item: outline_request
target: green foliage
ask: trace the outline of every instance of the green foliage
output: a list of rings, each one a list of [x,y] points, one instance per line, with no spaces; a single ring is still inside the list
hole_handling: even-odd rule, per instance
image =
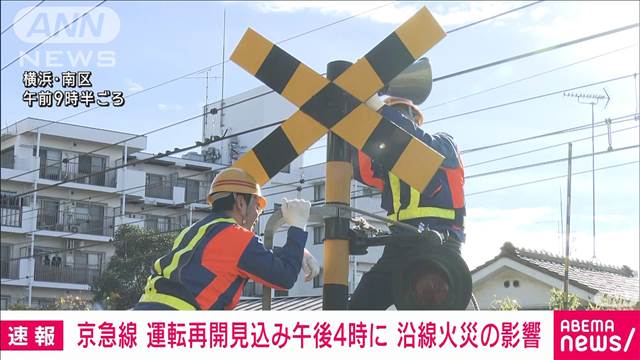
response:
[[[119,228],[114,237],[115,254],[111,259],[106,270],[102,274],[100,278],[93,284],[94,300],[104,304],[105,309],[122,310],[130,309],[137,303],[143,291],[149,271],[155,260],[164,255],[171,249],[176,233],[158,233],[135,226],[124,225]]]
[[[504,311],[516,311],[520,309],[521,307],[518,303],[516,299],[512,299],[508,297],[507,297],[503,299],[494,299],[491,304],[491,308],[495,310]]]
[[[589,303],[588,308],[590,310],[630,310],[635,308],[638,304],[636,303],[635,305],[631,302],[620,297],[612,296],[604,294],[601,300],[598,304],[593,303]]]
[[[66,295],[59,298],[56,301],[49,304],[38,306],[34,305],[30,306],[24,303],[17,303],[9,305],[8,308],[10,310],[91,310],[92,304],[90,300],[85,299],[78,296],[70,295]]]
[[[566,309],[565,309],[564,304],[564,291],[556,288],[552,288],[551,291],[551,295],[549,303],[549,308],[552,310],[575,310],[580,306],[580,302],[578,298],[575,294],[569,293],[568,296],[568,305]]]

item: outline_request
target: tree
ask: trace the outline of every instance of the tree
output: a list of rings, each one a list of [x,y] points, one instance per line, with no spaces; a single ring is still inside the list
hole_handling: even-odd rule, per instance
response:
[[[129,225],[124,225],[119,227],[114,237],[115,253],[111,258],[107,268],[93,284],[94,300],[103,304],[105,309],[120,310],[130,309],[137,303],[143,292],[146,281],[150,273],[149,271],[155,260],[168,253],[171,248],[176,233],[159,233]]]
[[[516,299],[512,299],[508,297],[507,297],[503,299],[494,299],[491,304],[491,308],[495,310],[504,311],[516,311],[520,309],[521,307],[518,303]]]
[[[591,302],[587,305],[589,310],[631,310],[638,306],[636,302],[635,306],[632,301],[627,300],[621,297],[604,294],[600,302],[596,304],[596,303]]]
[[[564,305],[564,291],[556,288],[552,288],[551,291],[551,295],[549,303],[549,307],[551,310],[576,310],[580,306],[580,302],[578,298],[575,294],[569,293],[568,296],[568,307],[565,309],[563,303]]]

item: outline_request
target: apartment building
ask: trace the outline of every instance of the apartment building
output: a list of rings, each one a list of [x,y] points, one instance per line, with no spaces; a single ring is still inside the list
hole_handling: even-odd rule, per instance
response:
[[[142,152],[146,147],[145,136],[75,125],[55,123],[46,120],[26,118],[2,130],[1,165],[2,194],[1,209],[1,309],[17,303],[28,304],[30,294],[32,306],[46,305],[67,294],[91,298],[91,284],[105,268],[114,251],[111,241],[118,225],[128,223],[162,232],[180,229],[205,216],[208,208],[205,201],[210,182],[218,165],[195,160],[167,157],[97,174],[93,174],[127,162],[150,158],[154,155]],[[31,191],[36,187],[42,190],[17,198],[16,195]],[[33,263],[30,256],[32,244],[34,253]],[[68,181],[55,187],[46,186]]]

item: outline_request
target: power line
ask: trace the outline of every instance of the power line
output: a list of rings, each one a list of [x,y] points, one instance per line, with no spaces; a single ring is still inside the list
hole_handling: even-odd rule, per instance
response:
[[[509,10],[493,16],[479,20],[463,26],[447,31],[447,35],[457,31],[462,30],[467,28],[484,22],[490,20],[494,19],[498,17],[512,13],[517,11],[522,10],[531,6],[536,5],[544,1],[545,0],[540,0],[542,1],[535,1],[531,3]]]
[[[634,44],[603,53],[565,65],[534,74],[526,77],[511,81],[486,89],[482,90],[466,95],[443,102],[437,104],[424,107],[423,110],[430,110],[441,106],[446,105],[465,99],[511,85],[553,72],[560,70],[579,64],[583,63],[605,56],[628,49],[633,47],[637,47],[638,43]]]
[[[435,78],[432,80],[434,82],[466,74],[491,67],[505,63],[535,55],[537,55],[586,41],[609,35],[634,28],[634,27],[638,27],[639,23],[628,25],[607,31],[595,34],[545,48],[529,52],[493,62],[471,68]]]
[[[233,134],[220,137],[203,142],[197,141],[195,145],[182,148],[176,148],[173,150],[166,151],[165,153],[159,153],[149,158],[137,160],[126,164],[119,165],[70,179],[62,181],[36,189],[30,190],[8,198],[11,199],[21,197],[36,192],[61,185],[70,182],[72,182],[89,177],[102,174],[122,168],[150,161],[171,155],[177,153],[179,153],[216,142],[224,140],[233,137],[260,130],[283,123],[286,120],[282,120],[276,122]],[[35,171],[39,171],[38,167]]]
[[[585,130],[591,128],[591,123],[590,123],[574,127],[568,128],[551,132],[505,142],[488,145],[470,149],[460,151],[461,154],[465,154],[474,152],[517,143],[560,134],[577,131]],[[615,123],[619,123],[636,120],[638,114],[631,114],[610,119]],[[596,122],[596,127],[607,126],[607,121]],[[326,144],[315,147],[307,150],[313,150],[326,147]]]
[[[475,152],[513,144],[537,139],[549,136],[557,135],[575,131],[579,131],[589,129],[591,128],[591,123],[578,126],[554,131],[546,133],[504,142],[495,144],[487,145],[466,150],[461,151],[461,154],[466,154]],[[630,114],[628,115],[622,116],[611,119],[612,122],[619,123],[635,120],[638,114]],[[607,121],[596,122],[596,127],[606,126]]]
[[[562,158],[558,159],[535,163],[504,169],[466,176],[465,175],[465,180],[484,176],[493,175],[519,170],[546,165],[562,162],[566,162],[569,158]],[[633,145],[625,147],[594,153],[590,153],[572,157],[573,161],[574,160],[587,157],[602,155],[620,151],[639,148],[640,145]]]
[[[529,101],[534,100],[541,98],[559,94],[564,92],[597,85],[605,83],[610,82],[616,81],[635,76],[635,74],[629,74],[627,75],[621,76],[587,84],[567,89],[560,90],[547,93],[535,96],[500,104],[477,109],[465,112],[447,116],[439,118],[433,120],[425,121],[423,127],[427,124],[433,123],[449,119],[468,115],[484,111]]]
[[[110,147],[123,142],[139,137],[144,136],[157,131],[163,130],[169,127],[174,126],[181,123],[192,120],[195,118],[199,118],[202,115],[196,115],[196,116],[156,129],[142,135],[138,135],[123,141],[107,146]],[[266,93],[255,96],[251,98],[244,99],[233,104],[227,106],[225,107],[229,107],[240,104],[244,102],[249,101],[258,97],[265,95]],[[34,172],[39,170],[39,168],[32,170],[28,172],[19,174],[5,180],[10,180],[15,178],[29,173]],[[75,179],[69,180],[48,186],[43,189],[59,185],[63,183],[80,179],[75,177]],[[39,189],[37,190],[33,190],[29,192],[21,194],[15,196],[23,196],[29,193],[41,190]],[[87,154],[92,153],[96,151],[105,149],[106,147],[103,147],[92,151]],[[118,167],[115,168],[107,169],[102,172],[104,172],[117,169]],[[505,106],[509,104],[502,104],[490,108],[494,108],[500,106]],[[433,122],[443,120],[445,119],[443,118],[435,120],[428,122]],[[518,100],[517,102],[525,101],[532,99],[530,98],[528,99]],[[89,174],[79,178],[91,176],[96,174]],[[485,110],[489,108],[484,108],[486,109],[474,110],[473,112]],[[579,88],[579,87],[571,89],[561,91],[567,91]],[[599,83],[586,85],[584,86],[591,86]],[[154,159],[153,158],[149,159],[145,159],[146,161]],[[618,80],[617,79],[608,80],[608,81]],[[277,124],[282,123],[282,121],[277,123]],[[51,125],[52,123],[43,126]],[[69,158],[64,160],[69,161]],[[549,96],[548,95],[540,95],[543,96]],[[467,113],[460,115],[465,115],[469,113]],[[459,115],[453,115],[456,116],[461,116]],[[71,159],[77,158],[78,156]],[[450,116],[449,118],[454,116]]]
[[[538,180],[531,182],[482,191],[484,192],[495,191],[512,187],[518,186],[565,177],[566,175],[562,176]],[[49,252],[51,253],[62,253],[79,249],[104,245],[104,243],[97,243],[69,249],[62,249]],[[496,172],[496,171],[474,175],[472,177],[476,177],[513,171],[522,169],[524,167],[517,167],[515,168],[503,169]],[[595,154],[598,155],[640,147],[640,145],[636,145],[609,151],[597,153]],[[599,168],[594,170],[601,170],[637,163],[638,161]],[[380,192],[373,192],[368,195],[352,196],[351,199],[355,199],[365,197],[370,197],[380,195]],[[527,167],[548,165],[555,162],[560,161],[561,160],[549,161],[548,162],[525,165]],[[164,232],[164,233],[181,231],[183,228]],[[591,154],[585,154],[574,158],[574,159],[582,157],[591,156]],[[261,216],[270,214],[274,212],[265,211],[261,215]],[[144,221],[144,219],[139,220],[127,224],[134,224]],[[182,204],[188,204],[204,200],[200,199],[193,202],[186,202]],[[575,174],[589,173],[593,170],[589,170]],[[15,259],[30,258],[33,256],[24,256]],[[467,196],[476,195],[482,192],[478,192],[467,195]],[[114,243],[123,240],[114,240],[109,243]],[[55,238],[66,238],[66,236],[61,236],[59,237],[52,237]],[[45,255],[44,253],[36,255],[39,256]],[[351,192],[353,193],[357,192],[357,190]],[[292,193],[293,190],[287,191]],[[565,161],[568,159],[560,159]]]
[[[220,66],[230,61],[228,58],[227,60],[211,65],[205,67],[181,76],[176,77],[132,93],[125,97],[127,100],[135,96],[152,90],[191,76],[197,74],[213,69],[215,67]],[[327,24],[304,32],[304,33],[293,36],[293,37],[278,41],[276,44],[283,43],[299,37],[305,35],[315,32],[339,23],[367,13],[389,5],[391,3],[371,9],[355,15],[350,16],[341,20],[339,20],[328,25]],[[59,123],[66,120],[102,107],[93,107],[74,114],[69,115],[51,123],[39,126],[29,130],[28,132],[32,131],[51,125],[55,123]],[[271,91],[257,97],[259,97],[274,92]]]
[[[17,23],[29,14],[43,3],[44,3],[44,0],[42,0],[39,2],[34,6],[30,9],[23,15],[18,19],[16,20],[1,32],[0,35],[2,35],[11,28]]]
[[[565,178],[568,175],[561,175],[559,176],[541,179],[502,187],[489,189],[467,194],[466,196],[472,196],[480,194],[502,190],[522,186],[553,180]],[[596,171],[614,168],[640,163],[640,161],[631,161],[633,162],[628,162],[609,166],[597,168],[595,170]],[[579,175],[589,173],[591,173],[593,170],[586,170],[584,171],[572,173],[572,175]]]
[[[150,88],[144,89],[128,96],[125,98],[129,98],[140,93],[151,90],[152,89],[178,80],[201,72],[205,70],[224,63],[224,62],[219,63],[210,67],[201,69],[183,76],[176,78],[170,80]],[[185,120],[160,128],[153,130],[143,134],[137,135],[133,137],[110,145],[113,146],[119,144],[126,141],[132,140],[136,138],[148,135],[155,132],[163,130],[169,127],[177,125],[200,117],[203,114],[200,114]],[[273,90],[269,90],[264,93],[245,99],[239,101],[233,104],[225,106],[221,106],[220,109],[215,109],[216,112],[221,111],[232,106],[240,104],[251,100],[256,99],[274,92]],[[26,132],[28,132],[40,129],[45,127],[51,125],[55,124],[67,119],[92,110],[96,108],[94,107],[72,115],[47,124],[36,127]],[[28,172],[19,174],[12,177],[11,179],[33,172],[38,171],[38,169],[33,169]],[[88,154],[101,150],[105,150],[105,147],[100,148],[89,152]],[[289,38],[279,42],[278,43],[291,40],[293,38]],[[370,11],[376,10],[382,6],[369,10]],[[304,33],[306,34],[319,29],[318,28],[311,31]],[[364,11],[360,15],[367,12],[369,11]],[[327,27],[325,26],[320,28]],[[111,146],[106,147],[107,148]]]
[[[77,21],[82,18],[101,5],[107,1],[103,0],[92,8],[90,9],[80,16],[76,18],[65,26],[54,33],[25,52],[0,69],[0,71],[4,70],[8,67],[44,43],[56,35],[70,26]]]
[[[483,161],[476,163],[465,165],[465,169],[475,166],[481,165],[497,161],[515,157],[553,148],[565,145],[569,142],[564,142],[556,144],[530,150],[523,152],[518,153],[491,159]],[[610,133],[611,134],[625,131],[633,129],[638,128],[638,125],[634,126],[621,129],[617,130]],[[572,143],[591,139],[591,136],[582,138],[570,141]],[[608,136],[609,133],[602,133],[594,137]]]

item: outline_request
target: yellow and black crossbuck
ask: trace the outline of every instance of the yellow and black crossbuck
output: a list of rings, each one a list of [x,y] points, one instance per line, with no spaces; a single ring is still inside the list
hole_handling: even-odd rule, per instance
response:
[[[387,168],[395,175],[415,189],[423,191],[444,159],[440,154],[367,106],[365,102],[444,37],[445,33],[427,9],[424,7],[333,81],[328,80],[253,30],[248,29],[231,56],[234,62],[300,108],[292,116],[232,165],[247,170],[262,186],[325,134],[331,131]]]

